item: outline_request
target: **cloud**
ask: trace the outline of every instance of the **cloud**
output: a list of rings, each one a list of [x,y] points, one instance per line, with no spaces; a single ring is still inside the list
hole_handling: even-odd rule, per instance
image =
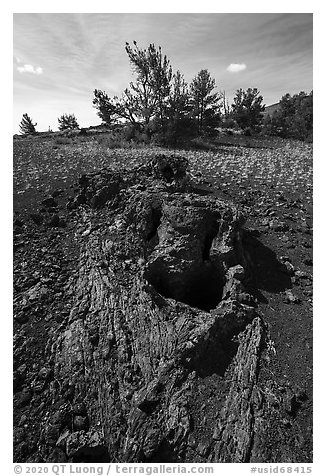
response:
[[[40,67],[34,67],[33,65],[27,64],[22,65],[24,66],[17,66],[17,70],[21,73],[30,73],[34,74],[39,75],[43,73],[43,69]]]
[[[240,64],[232,63],[227,67],[227,71],[231,72],[232,73],[237,73],[246,69],[247,68],[246,64],[242,63]]]

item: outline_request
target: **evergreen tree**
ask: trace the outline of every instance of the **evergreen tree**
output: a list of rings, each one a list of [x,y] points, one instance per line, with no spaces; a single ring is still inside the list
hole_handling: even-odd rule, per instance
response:
[[[313,91],[309,95],[303,91],[292,96],[288,93],[282,97],[279,103],[279,107],[271,116],[267,115],[264,122],[264,127],[267,134],[276,135],[286,138],[293,138],[301,140],[312,139],[313,129]]]
[[[150,44],[147,49],[139,49],[135,40],[133,49],[128,42],[125,48],[128,55],[131,66],[136,75],[136,81],[130,83],[130,89],[125,90],[125,94],[132,106],[133,111],[136,116],[145,126],[145,132],[150,136],[150,130],[149,126],[152,118],[158,117],[161,129],[164,135],[165,128],[167,105],[170,92],[172,75],[172,68],[166,55],[163,56],[161,47],[156,48],[154,44]]]
[[[160,129],[164,132],[166,125],[168,102],[171,85],[172,75],[172,69],[167,56],[162,54],[161,47],[156,48],[153,43],[146,49],[140,49],[135,40],[132,47],[129,43],[126,43],[125,49],[128,56],[132,69],[136,76],[135,81],[131,82],[128,89],[127,87],[120,98],[116,97],[110,98],[104,91],[98,90],[94,91],[93,105],[98,110],[98,114],[104,122],[108,123],[119,118],[127,120],[138,130],[146,133],[149,138],[151,135],[151,123],[153,119],[158,119]]]
[[[199,72],[190,85],[190,94],[193,107],[193,113],[196,119],[199,134],[203,132],[208,127],[217,125],[219,118],[219,114],[221,95],[218,93],[211,93],[216,88],[215,79],[213,79],[207,69],[204,69]]]
[[[58,119],[59,126],[58,127],[60,131],[69,130],[76,129],[74,128],[79,128],[79,126],[77,122],[77,120],[74,114],[64,114],[58,118]]]
[[[22,134],[32,134],[36,132],[35,125],[36,127],[37,123],[33,124],[32,120],[28,115],[26,112],[25,114],[23,114],[22,120],[19,127]]]
[[[236,94],[232,107],[233,114],[232,115],[238,124],[240,128],[244,130],[247,129],[254,131],[259,131],[263,120],[263,112],[265,109],[265,105],[261,103],[263,103],[263,97],[260,93],[257,88],[248,88],[246,91],[241,88],[235,92]]]
[[[115,98],[111,99],[106,92],[96,89],[94,91],[93,105],[97,110],[98,115],[105,124],[110,125],[116,121],[118,115],[118,111],[116,103]]]
[[[191,116],[191,109],[189,87],[179,69],[173,76],[172,80],[172,84],[168,100],[167,115],[167,125],[166,138],[168,144],[176,145],[178,141],[182,140],[190,136],[195,136],[195,127],[194,120]]]

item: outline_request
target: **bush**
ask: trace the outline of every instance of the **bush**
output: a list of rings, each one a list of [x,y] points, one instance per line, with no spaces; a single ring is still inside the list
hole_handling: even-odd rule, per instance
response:
[[[71,144],[71,139],[67,137],[63,136],[59,136],[61,137],[57,137],[54,142],[56,146],[57,145],[64,145]]]
[[[230,117],[232,116],[228,116],[223,118],[221,124],[222,128],[233,129],[239,128],[238,127],[238,125],[234,118]]]
[[[252,129],[250,127],[246,127],[243,132],[244,135],[247,136],[252,136]]]

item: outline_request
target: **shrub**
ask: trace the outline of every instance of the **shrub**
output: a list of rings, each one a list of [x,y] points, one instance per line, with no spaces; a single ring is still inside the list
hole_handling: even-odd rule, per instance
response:
[[[250,127],[246,127],[243,132],[244,135],[247,136],[252,136],[252,129]]]

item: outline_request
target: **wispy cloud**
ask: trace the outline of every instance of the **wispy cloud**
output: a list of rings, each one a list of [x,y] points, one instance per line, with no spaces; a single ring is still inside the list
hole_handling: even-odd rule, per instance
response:
[[[231,72],[232,73],[237,73],[242,71],[246,69],[247,67],[247,65],[243,63],[239,64],[237,63],[232,63],[227,67],[227,71]]]
[[[17,66],[17,70],[21,73],[30,73],[34,74],[39,75],[43,73],[43,69],[40,67],[34,67],[33,65],[27,64],[22,65],[24,66]]]

